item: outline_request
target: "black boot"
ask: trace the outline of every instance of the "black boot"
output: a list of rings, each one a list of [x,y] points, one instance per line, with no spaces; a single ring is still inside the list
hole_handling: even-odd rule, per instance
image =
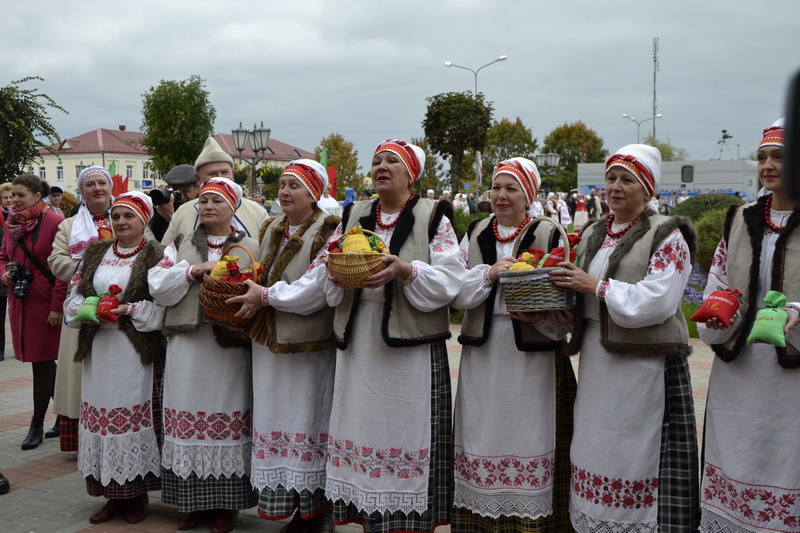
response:
[[[43,437],[43,426],[44,416],[33,416],[32,418],[31,425],[28,433],[21,446],[22,451],[36,448],[40,444],[42,443]]]
[[[60,415],[58,415],[52,428],[46,432],[43,437],[48,438],[60,437]]]
[[[10,484],[6,477],[1,474],[0,472],[0,494],[4,494],[10,491]]]

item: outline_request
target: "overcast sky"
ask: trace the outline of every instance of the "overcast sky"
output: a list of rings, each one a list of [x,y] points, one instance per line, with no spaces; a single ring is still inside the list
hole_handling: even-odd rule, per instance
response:
[[[336,131],[355,144],[364,172],[377,143],[388,137],[423,137],[421,124],[426,108],[425,98],[441,92],[472,90],[475,82],[471,72],[443,66],[446,60],[475,69],[505,53],[509,59],[480,71],[477,86],[495,106],[494,119],[521,117],[540,143],[553,127],[582,119],[603,138],[610,151],[636,140],[636,125],[620,116],[625,112],[641,120],[652,115],[653,79],[652,40],[660,38],[660,68],[657,74],[657,136],[687,150],[693,159],[710,159],[719,155],[718,144],[723,128],[731,134],[730,155],[745,157],[755,150],[762,130],[783,114],[787,83],[800,66],[800,3],[796,0],[749,1],[733,0],[606,1],[528,0],[408,0],[386,4],[362,0],[227,2],[144,0],[129,2],[41,0],[32,2],[5,1],[0,18],[0,85],[32,74],[46,78],[39,87],[70,112],[51,114],[61,137],[71,137],[99,127],[141,130],[142,94],[161,80],[184,80],[194,73],[204,78],[217,113],[216,132],[229,132],[242,121],[247,126],[262,120],[276,139],[312,151],[324,137]],[[652,121],[642,125],[642,138],[652,130]]]

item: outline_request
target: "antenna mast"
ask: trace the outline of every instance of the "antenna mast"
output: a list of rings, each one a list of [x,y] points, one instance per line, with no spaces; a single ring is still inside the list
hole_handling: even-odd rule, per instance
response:
[[[659,46],[659,38],[657,37],[653,39],[653,92],[652,115],[654,118],[657,114],[656,82],[656,74],[659,69],[659,62],[658,58]],[[652,135],[655,142],[656,137],[656,121],[655,118],[652,123],[653,128]]]

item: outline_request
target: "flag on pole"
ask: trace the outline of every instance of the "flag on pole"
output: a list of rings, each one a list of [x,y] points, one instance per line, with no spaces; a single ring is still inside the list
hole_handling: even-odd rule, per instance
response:
[[[321,163],[323,167],[327,169],[328,167],[328,158],[329,150],[326,148],[320,152],[319,157],[319,162]]]
[[[337,170],[335,164],[329,168],[327,168],[328,180],[330,191],[331,196],[335,199],[337,198]]]
[[[116,173],[116,163],[113,159],[107,170],[108,170],[110,176],[114,176]]]

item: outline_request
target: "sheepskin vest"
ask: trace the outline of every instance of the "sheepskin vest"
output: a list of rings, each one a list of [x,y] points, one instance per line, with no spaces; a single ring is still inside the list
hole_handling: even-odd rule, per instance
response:
[[[164,246],[153,240],[148,240],[137,256],[132,267],[130,278],[125,290],[119,297],[120,305],[143,301],[152,301],[147,280],[148,270],[156,265],[163,257]],[[124,315],[118,318],[117,327],[124,333],[139,356],[143,365],[151,364],[163,356],[165,347],[164,340],[160,331],[140,332],[135,329],[130,316]],[[93,283],[95,273],[105,253],[112,244],[114,240],[104,240],[91,243],[84,252],[82,263],[82,273],[77,292],[84,297],[97,296]],[[74,357],[76,362],[83,361],[90,352],[94,337],[101,324],[82,324],[79,332],[78,347]]]
[[[428,313],[418,310],[409,303],[404,294],[404,281],[396,279],[384,286],[384,303],[381,333],[385,343],[391,347],[415,346],[449,338],[449,315],[447,305]],[[408,263],[416,259],[430,264],[429,246],[448,207],[452,210],[450,202],[436,202],[415,196],[399,216],[390,243],[390,252]],[[337,347],[341,349],[347,348],[353,323],[357,313],[362,289],[346,290],[342,302],[335,308],[334,325],[334,334]],[[360,201],[350,205],[344,214],[342,223],[344,234],[353,226],[358,225],[373,232],[376,226],[376,209],[379,199],[371,201]]]
[[[481,346],[485,344],[490,333],[499,283],[495,282],[486,300],[476,307],[466,311],[458,340],[462,345]],[[470,241],[469,256],[469,266],[484,264],[492,265],[498,260],[496,244],[492,224],[494,216],[482,220],[473,222],[468,231]],[[559,349],[562,345],[562,341],[555,341],[541,334],[532,325],[512,319],[516,345],[520,351],[549,351]],[[549,250],[557,246],[558,234],[552,224],[539,222],[529,228],[516,243],[512,254],[515,258],[519,253],[533,247]]]
[[[191,332],[199,328],[202,314],[199,298],[200,281],[192,284],[184,297],[178,304],[167,308],[165,316],[164,335],[169,337],[179,333]],[[191,266],[208,261],[208,254],[207,233],[201,223],[192,234],[181,235],[175,239],[175,244],[178,249],[177,261],[186,260]],[[249,347],[249,339],[245,339],[241,333],[230,330],[216,324],[211,325],[218,344],[222,347]],[[255,254],[258,244],[254,239],[245,236],[244,231],[239,231],[226,239],[223,244],[223,250],[233,243],[237,243],[247,247]],[[250,267],[249,257],[241,250],[235,249],[230,252],[240,257],[239,265],[242,269]]]
[[[745,296],[740,308],[743,319],[739,333],[726,343],[711,345],[714,351],[725,363],[735,359],[741,351],[752,328],[757,311],[763,307],[763,302],[757,301],[762,281],[759,276],[761,256],[764,234],[766,229],[765,216],[766,197],[762,197],[755,202],[745,206],[731,207],[724,228],[724,235],[727,245],[727,267],[729,286],[742,291]],[[797,208],[790,216],[784,229],[778,238],[772,260],[771,284],[770,289],[784,293],[790,302],[800,301],[800,273],[797,269],[797,258],[800,258],[800,231],[796,230],[800,222],[800,208]],[[787,344],[785,348],[774,346],[779,364],[786,368],[800,368],[800,351],[794,346]],[[792,260],[787,265],[787,259]]]
[[[268,288],[280,280],[290,284],[303,276],[319,251],[339,224],[341,218],[334,216],[324,216],[320,210],[315,210],[311,218],[296,231],[288,241],[285,247],[278,253],[288,222],[284,215],[266,221],[262,228],[258,257],[262,259],[262,265],[265,271],[260,283]],[[255,342],[267,345],[273,353],[286,353],[318,351],[333,347],[332,333],[333,325],[333,309],[327,306],[311,315],[302,315],[279,311],[268,305],[258,312],[248,333]]]
[[[603,280],[613,279],[633,284],[639,282],[646,276],[651,256],[667,236],[676,228],[680,229],[688,245],[692,258],[696,248],[696,233],[690,221],[683,217],[670,217],[659,215],[647,210],[620,240],[610,257],[608,267]],[[611,321],[604,301],[600,303],[601,343],[608,352],[635,356],[688,357],[692,351],[688,343],[688,329],[681,308],[677,308],[675,313],[663,323],[639,328],[624,328]],[[586,270],[600,248],[605,237],[606,217],[584,230],[583,239],[578,251],[576,264]],[[577,319],[572,337],[567,348],[567,353],[571,355],[579,351],[585,325],[584,312],[585,295],[578,294],[575,315]]]

